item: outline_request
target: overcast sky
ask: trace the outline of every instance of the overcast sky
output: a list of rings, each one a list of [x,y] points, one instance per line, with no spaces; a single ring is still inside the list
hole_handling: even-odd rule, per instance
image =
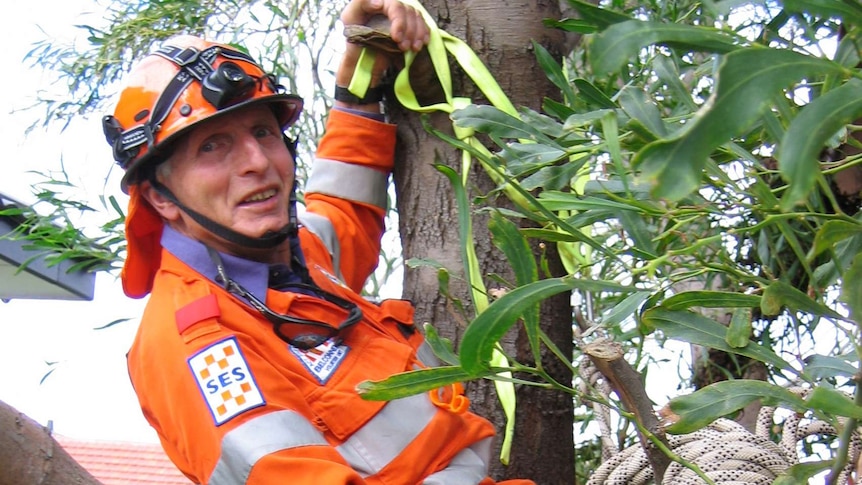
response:
[[[134,335],[137,319],[144,302],[127,299],[113,276],[102,274],[98,276],[94,302],[15,300],[0,304],[0,365],[4,370],[0,382],[0,399],[43,425],[52,422],[55,433],[77,438],[132,441],[155,441],[156,437],[142,417],[127,376],[125,354]],[[6,56],[5,78],[0,96],[0,138],[4,147],[0,192],[25,203],[33,201],[30,185],[40,179],[27,171],[59,171],[63,162],[72,181],[82,189],[80,197],[97,203],[112,162],[111,155],[103,136],[98,116],[76,122],[65,131],[37,129],[25,137],[25,128],[33,122],[35,113],[22,110],[34,102],[36,88],[49,89],[50,77],[24,63],[23,58],[34,42],[48,38],[56,42],[69,42],[78,31],[72,25],[98,23],[100,17],[91,0],[35,0],[26,2],[9,2],[5,7]],[[92,330],[120,318],[133,320],[104,330]],[[52,373],[40,384],[41,379],[52,369]]]

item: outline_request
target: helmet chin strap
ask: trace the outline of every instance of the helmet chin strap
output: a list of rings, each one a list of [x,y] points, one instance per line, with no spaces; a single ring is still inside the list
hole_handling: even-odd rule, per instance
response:
[[[296,197],[296,189],[292,191],[289,202],[289,223],[277,231],[268,231],[260,237],[251,237],[240,233],[218,223],[181,203],[171,191],[154,177],[150,177],[150,182],[155,190],[161,195],[174,204],[205,229],[228,242],[250,249],[272,249],[279,245],[289,237],[295,236],[297,232]]]

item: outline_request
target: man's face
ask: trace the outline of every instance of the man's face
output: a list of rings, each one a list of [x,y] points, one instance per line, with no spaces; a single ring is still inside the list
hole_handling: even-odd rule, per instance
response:
[[[259,237],[270,231],[280,231],[289,221],[289,199],[294,179],[294,161],[282,138],[282,131],[271,109],[263,104],[245,108],[216,119],[203,122],[197,126],[177,144],[164,170],[159,173],[159,180],[173,192],[180,202],[218,223],[250,237]],[[186,214],[170,204],[165,210],[156,209],[180,232],[220,250],[236,253],[238,249],[227,247],[225,242],[197,224]]]

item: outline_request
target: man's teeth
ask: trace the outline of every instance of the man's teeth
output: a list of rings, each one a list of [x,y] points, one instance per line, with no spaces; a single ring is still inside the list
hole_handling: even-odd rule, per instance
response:
[[[253,202],[265,200],[272,197],[276,195],[276,190],[272,189],[265,191],[254,195],[245,200],[244,202]]]

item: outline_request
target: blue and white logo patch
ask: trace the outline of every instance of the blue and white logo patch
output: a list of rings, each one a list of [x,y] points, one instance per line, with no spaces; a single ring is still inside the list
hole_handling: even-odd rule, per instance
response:
[[[264,404],[264,400],[235,338],[231,337],[211,345],[189,358],[188,363],[215,421],[216,425],[220,425],[235,416],[245,411]]]
[[[330,339],[317,347],[307,350],[301,350],[289,345],[290,352],[297,356],[300,361],[319,382],[321,385],[326,383],[342,363],[350,348],[345,345],[336,345],[334,339]]]

